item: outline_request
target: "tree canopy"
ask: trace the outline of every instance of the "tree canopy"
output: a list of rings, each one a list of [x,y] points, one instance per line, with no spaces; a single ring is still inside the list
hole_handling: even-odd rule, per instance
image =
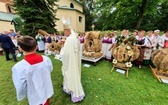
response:
[[[166,22],[168,18],[167,12],[168,10],[168,1],[162,0],[94,0],[94,2],[92,5],[91,11],[93,11],[91,15],[94,17],[94,21],[93,19],[92,22],[95,21],[95,25],[97,30],[103,30],[122,29],[132,29],[130,30],[137,29],[143,29],[147,30],[156,29],[164,30],[168,27],[168,23],[167,25]],[[87,20],[87,16],[86,14],[86,18]],[[84,0],[87,1],[89,0]]]
[[[57,19],[56,16],[56,11],[55,7],[57,6],[56,3],[57,0],[13,0],[14,4],[15,5],[13,5],[15,9],[17,14],[22,18],[24,22],[23,23],[23,27],[21,31],[26,35],[35,36],[37,33],[38,29],[42,29],[50,33],[56,31],[56,29],[54,28],[56,25],[55,23]]]

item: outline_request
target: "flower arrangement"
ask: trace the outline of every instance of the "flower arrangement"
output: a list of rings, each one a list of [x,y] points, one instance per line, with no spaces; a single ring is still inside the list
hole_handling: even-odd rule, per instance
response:
[[[132,63],[131,62],[127,62],[125,63],[126,67],[132,67]]]
[[[132,62],[131,64],[130,60],[133,55],[133,51],[128,51],[127,54],[130,58],[129,57],[129,61],[125,63],[126,67],[132,67]],[[132,48],[129,46],[125,47],[129,50]]]
[[[113,64],[117,64],[117,60],[115,59],[113,59]]]
[[[126,46],[126,49],[129,50],[132,48],[130,46]]]
[[[129,51],[127,52],[128,56],[133,56],[133,51]]]

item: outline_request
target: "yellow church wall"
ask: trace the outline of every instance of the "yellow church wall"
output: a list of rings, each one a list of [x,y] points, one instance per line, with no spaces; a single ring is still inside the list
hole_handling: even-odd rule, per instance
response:
[[[5,21],[0,21],[0,33],[4,32],[5,31],[9,31],[11,29],[15,30],[13,23],[12,25],[11,22]]]
[[[85,32],[85,15],[81,13],[77,12],[76,13],[76,31],[79,32]],[[80,22],[79,20],[79,16],[80,17],[82,18]]]
[[[2,2],[0,2],[0,11],[5,12],[7,12],[6,8],[6,4]]]
[[[63,31],[63,27],[61,19],[62,19],[62,15],[63,16],[67,19],[69,17],[71,17],[72,23],[71,21],[72,25],[73,29],[74,29],[78,32],[84,32],[85,30],[85,17],[83,13],[82,15],[83,9],[82,5],[77,2],[78,1],[72,0],[58,0],[57,4],[60,6],[58,7],[62,6],[69,7],[69,9],[67,8],[68,9],[64,9],[58,8],[56,15],[56,17],[60,19],[60,21],[59,19],[56,23],[57,26],[55,28],[59,31]],[[3,32],[5,30],[14,29],[14,25],[11,25],[11,23],[7,21],[0,20],[0,32]],[[5,3],[1,2],[0,3],[0,11],[5,12],[7,12],[6,5]],[[70,3],[73,3],[74,7],[74,9],[71,9],[70,7]],[[80,23],[79,20],[79,16],[82,17],[82,21]]]
[[[81,13],[75,10],[62,9],[58,9],[57,12],[57,18],[59,18],[59,19],[56,23],[57,27],[56,25],[56,29],[59,31],[63,31],[62,16],[63,18],[63,15],[66,20],[69,16],[71,18],[71,22],[72,28],[78,32],[84,32],[85,30],[85,16]],[[79,16],[83,17],[82,18],[82,22],[79,22]]]
[[[58,0],[57,4],[60,6],[65,6],[70,7],[70,3],[73,3],[74,7],[74,9],[76,9],[82,12],[83,12],[83,7],[75,0]]]
[[[74,29],[75,29],[76,25],[75,22],[76,24],[76,12],[74,11],[72,11],[64,9],[58,9],[57,12],[57,16],[56,17],[60,19],[56,22],[57,27],[56,25],[56,29],[59,31],[63,31],[64,29],[63,30],[62,18],[63,16],[66,20],[69,16],[71,19],[71,24]]]
[[[80,32],[85,32],[85,16],[83,14],[79,14],[79,13],[75,16],[78,16],[76,18],[78,19],[80,15],[82,18],[82,22],[77,21],[76,24],[76,30]]]

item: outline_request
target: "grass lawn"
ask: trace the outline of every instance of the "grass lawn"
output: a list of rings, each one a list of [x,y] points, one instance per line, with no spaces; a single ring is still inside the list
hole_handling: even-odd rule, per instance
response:
[[[90,63],[88,63],[92,65],[88,68],[84,67],[84,62],[82,65],[82,82],[84,90],[86,95],[85,99],[81,102],[80,102],[75,105],[167,105],[168,103],[168,84],[159,83],[154,77],[151,72],[149,67],[147,67],[143,66],[140,70],[133,66],[129,72],[129,77],[127,78],[126,79],[125,75],[119,73],[114,70],[113,73],[109,73],[112,67],[112,63],[103,60],[99,62],[98,61],[97,66],[92,66],[94,65]],[[0,56],[0,105],[28,105],[27,98],[20,102],[17,102],[16,98],[16,94],[14,86],[12,82],[11,71],[11,67],[16,63],[13,61],[7,61],[5,60],[5,56]],[[52,79],[53,83],[54,91],[55,92],[51,99],[50,104],[51,105],[73,105],[73,104],[70,99],[70,96],[64,93],[61,87],[62,81],[61,62],[57,60],[55,60],[53,56],[48,56],[51,58],[54,68],[53,72],[52,73]],[[24,57],[22,57],[18,59],[20,60]]]

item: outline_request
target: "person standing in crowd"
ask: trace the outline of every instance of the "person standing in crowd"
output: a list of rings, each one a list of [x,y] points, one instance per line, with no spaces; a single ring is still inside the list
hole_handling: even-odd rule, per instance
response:
[[[108,50],[110,51],[111,49],[111,62],[113,59],[112,52],[113,46],[116,44],[117,40],[116,42],[117,35],[117,31],[114,31],[113,34],[112,40],[112,44],[110,48]]]
[[[55,41],[58,42],[61,40],[61,36],[57,33],[55,37]]]
[[[151,60],[150,60],[152,52],[152,42],[153,38],[152,34],[153,36],[153,31],[151,30],[147,32],[147,35],[145,39],[145,43],[146,47],[144,49],[144,62],[143,60],[144,64],[144,65],[148,65],[151,64]]]
[[[107,47],[106,56],[107,62],[110,62],[111,61],[112,51],[111,47],[113,43],[113,39],[114,35],[115,34],[111,33],[110,32],[108,40],[107,43],[108,41]]]
[[[80,53],[81,57],[82,57],[83,50],[84,38],[83,34],[81,32],[78,37],[80,42],[80,47],[81,53],[80,51],[81,55]]]
[[[17,45],[17,49],[15,50],[16,54],[17,57],[21,57],[22,53],[20,52],[18,48],[18,43]],[[16,37],[15,35],[16,42],[18,39],[18,37],[19,39],[22,35],[20,31],[18,31]]]
[[[12,67],[12,77],[13,81],[16,91],[17,96],[17,100],[20,101],[27,97],[30,105],[49,105],[50,97],[54,94],[52,82],[51,77],[51,73],[53,69],[53,66],[51,61],[49,57],[44,56],[36,54],[37,47],[37,43],[35,39],[33,37],[27,36],[23,36],[18,39],[19,47],[19,48],[25,55],[24,59],[19,62]]]
[[[115,31],[113,32],[114,36],[112,39],[112,42],[115,43],[116,43],[116,39],[118,34],[117,33],[119,32]]]
[[[163,36],[162,34],[162,38],[164,43],[164,48],[167,48],[168,40],[168,30],[165,30]]]
[[[11,53],[14,61],[17,62],[16,56],[15,53],[15,49],[16,47],[9,36],[8,37],[9,33],[10,32],[5,31],[3,35],[2,33],[0,36],[0,43],[2,43],[2,48],[3,48],[5,52],[5,56],[7,61],[12,60],[9,56],[10,52]]]
[[[126,39],[129,38],[129,31],[125,29],[123,31],[122,29],[121,36],[122,36]]]
[[[109,34],[107,33],[105,33],[103,38],[102,39],[102,48],[103,54],[103,58],[106,58],[107,48],[108,40]]]
[[[77,35],[72,28],[70,24],[70,18],[67,20],[62,20],[64,25],[64,28],[65,36],[67,36],[66,40],[60,54],[61,56],[62,61],[62,65],[63,83],[63,88],[64,92],[65,92],[71,95],[71,99],[73,103],[74,103],[78,102],[84,99],[85,95],[85,93],[84,93],[81,81],[81,64],[80,47],[80,43]]]
[[[13,31],[15,30],[11,29],[10,30],[9,36],[11,37],[15,37],[17,34]]]
[[[51,55],[51,51],[49,51],[48,46],[52,41],[50,34],[46,33],[45,32],[44,38],[45,48],[45,52],[43,52],[47,55]]]
[[[16,40],[21,36],[22,36],[21,32],[19,31],[18,31],[15,37],[16,39]]]
[[[134,30],[133,33],[133,35],[136,39],[138,36],[138,30]]]
[[[43,52],[44,52],[45,48],[44,40],[44,36],[40,34],[40,30],[38,30],[38,33],[35,38],[37,42],[38,47],[38,51]]]
[[[143,63],[144,55],[145,39],[145,36],[144,38],[145,32],[146,31],[142,30],[139,32],[139,35],[136,39],[136,45],[137,45],[140,52],[140,54],[137,60],[135,60],[135,65],[137,65],[140,69]]]
[[[153,50],[154,51],[158,49],[160,49],[164,47],[164,41],[160,35],[159,36],[160,30],[155,30],[153,36],[152,44]]]
[[[56,42],[56,35],[53,33],[50,34],[50,35],[52,42]]]
[[[15,37],[11,36],[11,39],[15,46],[16,47],[18,47],[17,40]]]

